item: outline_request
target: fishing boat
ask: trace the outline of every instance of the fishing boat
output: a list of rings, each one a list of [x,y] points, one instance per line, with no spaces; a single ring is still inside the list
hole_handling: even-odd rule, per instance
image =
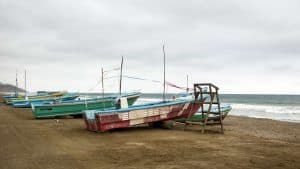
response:
[[[53,103],[61,101],[70,101],[74,100],[79,97],[79,94],[75,94],[69,93],[62,96],[58,97],[38,98],[36,99],[14,100],[12,102],[12,106],[15,108],[30,108],[32,103],[36,104],[49,103]]]
[[[16,79],[15,90],[14,92],[16,92],[12,95],[5,95],[1,98],[3,98],[3,102],[6,103],[8,103],[6,102],[10,99],[14,99],[20,97],[18,90],[18,74],[16,71],[16,77],[15,81]]]
[[[44,103],[32,103],[31,106],[33,114],[34,117],[37,118],[54,117],[70,115],[75,115],[82,114],[83,109],[84,110],[101,109],[113,107],[116,105],[116,98],[120,97],[119,95],[115,95],[115,96],[102,97],[98,98],[94,98],[81,100],[69,101],[63,101],[59,103],[50,103],[52,102]],[[134,92],[130,93],[124,93],[120,96],[125,98],[128,100],[128,104],[131,105],[140,97],[141,93],[139,92]]]
[[[189,118],[188,119],[184,118],[181,118],[174,120],[178,122],[183,122],[187,120],[193,122],[204,122],[205,118],[206,117],[207,117],[207,121],[210,122],[216,121],[220,121],[220,116],[217,114],[216,114],[218,111],[218,107],[216,106],[212,106],[211,109],[211,113],[213,114],[208,114],[208,110],[204,110],[203,113],[203,115],[201,111],[199,111]],[[230,104],[221,104],[220,107],[222,119],[223,121],[227,116],[229,112],[230,112],[232,108]]]
[[[17,73],[16,76],[16,84],[15,93],[14,97],[8,97],[4,98],[4,99],[7,104],[12,104],[14,101],[16,105],[14,106],[19,107],[19,106],[22,107],[28,105],[30,105],[25,103],[29,102],[30,103],[31,99],[33,101],[37,101],[40,99],[52,99],[56,97],[60,97],[67,94],[69,92],[65,91],[39,91],[34,95],[29,95],[28,97],[27,90],[27,72],[25,68],[24,78],[25,76],[24,83],[25,81],[24,85],[25,89],[24,96],[23,95],[19,95],[18,90],[18,84]],[[66,100],[67,98],[71,98],[73,97],[66,96]],[[18,102],[19,101],[21,102]]]
[[[31,104],[33,115],[36,118],[53,117],[59,116],[74,115],[81,115],[83,110],[101,109],[115,107],[117,98],[126,98],[127,101],[129,105],[133,105],[138,98],[139,98],[141,94],[140,92],[122,93],[122,79],[123,59],[123,55],[122,57],[120,71],[119,94],[115,95],[104,97],[104,74],[108,72],[107,71],[105,72],[102,67],[101,71],[102,73],[101,79],[102,83],[102,97],[98,98],[86,99],[82,100],[70,101],[63,101],[59,103],[33,103]],[[115,69],[118,70],[120,69]]]
[[[53,94],[58,92],[60,91],[38,91],[36,92],[38,96],[48,95]]]
[[[13,95],[6,95],[1,98],[3,98],[3,102],[6,103],[6,100],[11,99],[13,99],[18,97],[19,96],[15,94]]]
[[[40,99],[46,98],[59,97],[64,95],[68,93],[67,91],[60,91],[62,92],[57,92],[53,93],[40,95],[26,96],[22,96],[20,95],[16,98],[10,98],[5,100],[7,104],[12,104],[13,101],[21,100],[25,100],[27,97],[27,100]]]
[[[119,98],[117,102],[117,106],[113,108],[102,110],[84,110],[84,119],[87,130],[104,132],[112,129],[121,128],[125,128],[137,125],[146,124],[152,124],[150,125],[160,124],[164,121],[176,118],[186,118],[190,117],[196,113],[202,105],[203,100],[198,100],[199,93],[196,92],[196,88],[194,91],[194,99],[188,99],[186,96],[185,99],[179,100],[174,99],[172,100],[166,100],[166,95],[165,91],[166,87],[165,72],[165,49],[163,44],[164,68],[163,96],[162,101],[137,105],[128,106],[127,99]]]
[[[87,130],[104,132],[112,129],[121,128],[126,128],[132,126],[143,124],[152,124],[176,118],[186,118],[191,116],[197,112],[201,105],[201,101],[194,99],[175,100],[169,101],[165,101],[143,104],[139,105],[127,106],[126,100],[122,99],[118,101],[120,107],[102,110],[84,110],[84,119]]]
[[[11,95],[7,95],[3,96],[3,102],[11,104],[12,102],[16,100],[20,100],[25,99],[25,96],[20,94],[18,92],[16,93]],[[45,96],[54,94],[60,92],[58,91],[52,91],[54,92],[50,91],[49,92],[47,91],[37,91],[36,94],[33,94],[28,97],[29,98],[33,98],[37,96]],[[8,100],[9,99],[11,100]]]

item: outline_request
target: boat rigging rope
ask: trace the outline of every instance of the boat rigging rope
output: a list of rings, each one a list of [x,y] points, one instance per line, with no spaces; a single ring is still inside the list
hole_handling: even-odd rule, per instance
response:
[[[103,71],[103,79],[109,79],[117,77],[120,77],[118,76],[106,77],[108,74],[109,73],[115,72],[120,70],[120,67],[114,67],[116,68],[112,68],[108,70]],[[89,88],[88,92],[89,91],[94,91],[97,87],[97,86],[101,84],[101,80],[102,76],[101,75],[97,82],[93,87]]]
[[[138,80],[150,81],[155,83],[159,83],[163,84],[163,82],[156,80],[146,79],[144,78],[131,76],[123,75],[123,77],[131,79]],[[190,89],[188,90],[193,90],[193,88],[182,87],[174,84],[170,82],[167,82],[166,80],[166,85],[171,87],[183,90],[185,90]]]
[[[146,81],[150,82],[163,84],[164,83],[158,80],[148,79],[140,77],[134,76],[123,75],[123,77],[128,79],[139,80]],[[193,90],[193,88],[189,88],[180,86],[173,83],[169,82],[166,81],[166,85],[170,87],[176,88],[182,90]],[[107,80],[110,79],[119,78],[119,75],[111,76],[107,77],[108,72],[119,70],[121,69],[118,68],[114,68],[116,69],[112,69],[108,71],[104,71],[105,73],[103,79]],[[97,87],[101,82],[100,79],[95,86],[95,87],[90,89],[89,91],[91,91]]]

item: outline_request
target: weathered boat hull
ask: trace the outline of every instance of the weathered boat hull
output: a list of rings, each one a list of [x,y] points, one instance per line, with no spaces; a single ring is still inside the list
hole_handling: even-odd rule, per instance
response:
[[[52,104],[54,105],[48,104],[49,105],[41,104],[32,104],[32,108],[33,116],[36,118],[54,117],[58,116],[75,115],[82,114],[82,110],[87,110],[102,109],[107,108],[114,107],[116,103],[115,100],[116,98],[112,97],[110,98],[104,98],[95,99],[84,101],[85,100],[73,102],[68,102],[57,104]],[[140,93],[136,94],[128,95],[128,104],[131,105],[138,99],[141,94]]]
[[[31,104],[38,104],[49,103],[49,102],[53,103],[57,100],[66,101],[68,101],[76,99],[76,98],[80,96],[78,95],[72,95],[68,94],[68,95],[60,97],[56,97],[46,98],[39,99],[23,100],[18,100],[12,101],[12,106],[15,108],[31,108]]]
[[[44,95],[40,95],[28,96],[27,100],[28,99],[29,100],[36,99],[40,99],[54,97],[59,97],[64,95],[68,93],[64,91],[65,92],[57,92]],[[19,96],[16,98],[10,98],[5,100],[6,104],[12,104],[13,101],[22,100],[26,99],[25,97],[20,95],[21,96]]]
[[[3,102],[6,103],[8,99],[14,99],[18,97],[19,96],[13,95],[6,95],[1,98],[3,98]]]
[[[9,105],[13,104],[12,103],[12,101],[20,99],[24,99],[24,97],[20,95],[18,96],[9,97],[5,98],[6,97],[3,98],[5,103]]]
[[[201,105],[201,102],[190,101],[186,101],[182,100],[183,101],[172,101],[167,103],[163,102],[160,104],[155,104],[152,106],[147,106],[145,109],[145,106],[133,106],[127,109],[100,111],[94,113],[86,111],[85,110],[84,116],[85,124],[87,129],[91,131],[100,131],[102,132],[117,128],[125,128],[136,125],[156,122],[168,120],[180,117],[188,117],[192,115],[197,112]]]

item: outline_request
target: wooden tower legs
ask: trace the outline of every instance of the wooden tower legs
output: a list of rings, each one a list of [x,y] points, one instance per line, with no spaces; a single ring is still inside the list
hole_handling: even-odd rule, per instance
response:
[[[208,125],[220,125],[221,133],[223,134],[224,132],[222,116],[220,103],[219,94],[218,92],[219,88],[211,83],[197,83],[199,84],[194,84],[194,88],[195,96],[197,92],[197,96],[194,97],[198,98],[202,103],[201,109],[202,115],[203,118],[204,116],[204,120],[203,121],[195,122],[188,121],[188,118],[185,122],[185,125],[184,130],[186,127],[186,125],[191,124],[197,124],[202,126],[202,128],[201,132],[204,133],[207,126]],[[208,121],[209,119],[210,114],[213,114],[219,116],[220,119],[217,121],[212,122]],[[204,113],[204,106],[208,104],[208,108],[207,112]],[[217,109],[217,111],[212,111],[212,109],[213,105],[217,105],[213,107]]]

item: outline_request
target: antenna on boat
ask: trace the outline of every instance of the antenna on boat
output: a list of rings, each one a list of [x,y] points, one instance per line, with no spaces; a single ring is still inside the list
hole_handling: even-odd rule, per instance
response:
[[[26,72],[26,68],[25,71],[25,86],[24,84],[25,88],[25,98],[27,101],[27,81]]]
[[[103,68],[101,69],[102,73],[102,80],[101,78],[102,82],[102,96],[104,99],[104,73]]]
[[[16,79],[15,92],[15,96],[18,96],[18,75],[17,77],[18,73],[16,69]]]
[[[164,76],[163,89],[163,101],[165,101],[165,94],[166,96],[165,90],[166,86],[165,75],[165,45],[163,45],[163,49],[164,63]]]
[[[122,76],[123,62],[123,55],[122,57],[120,71],[120,81],[119,90],[119,94],[121,97],[121,93],[122,89],[121,91],[122,83]]]

